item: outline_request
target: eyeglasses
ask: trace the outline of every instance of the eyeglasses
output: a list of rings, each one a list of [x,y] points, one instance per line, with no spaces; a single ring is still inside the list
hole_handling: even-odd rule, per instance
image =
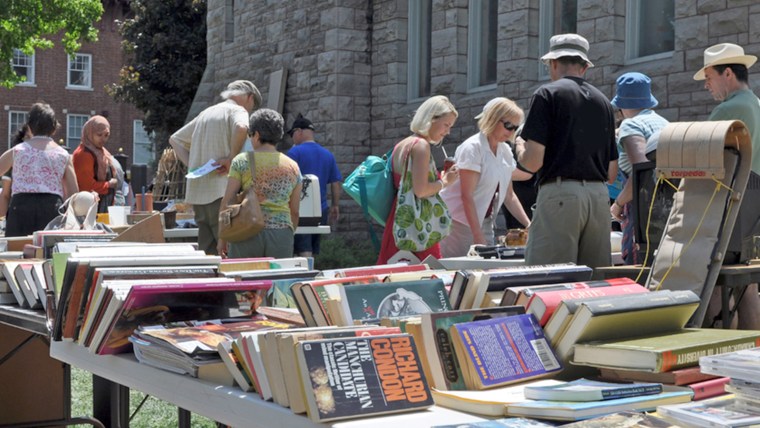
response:
[[[515,125],[508,121],[501,121],[502,124],[506,130],[514,132],[515,131],[519,128],[519,125]]]

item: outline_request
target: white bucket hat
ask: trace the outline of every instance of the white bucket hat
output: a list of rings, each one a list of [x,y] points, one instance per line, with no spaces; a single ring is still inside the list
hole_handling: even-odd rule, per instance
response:
[[[585,38],[577,34],[570,33],[566,34],[553,35],[550,40],[550,51],[544,55],[541,59],[541,61],[547,64],[548,60],[560,58],[560,57],[575,56],[579,57],[586,61],[589,67],[594,67],[593,63],[588,58],[589,43]]]
[[[705,70],[709,67],[717,65],[738,64],[745,65],[748,69],[757,61],[757,57],[753,55],[745,55],[743,48],[735,44],[729,43],[721,43],[705,49],[704,54],[704,66],[693,76],[694,80],[705,80]]]

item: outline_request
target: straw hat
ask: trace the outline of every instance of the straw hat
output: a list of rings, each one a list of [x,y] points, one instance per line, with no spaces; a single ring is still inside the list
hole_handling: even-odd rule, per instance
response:
[[[552,36],[550,40],[550,51],[541,58],[541,61],[545,63],[549,60],[570,56],[577,56],[583,59],[588,64],[589,68],[594,66],[588,58],[589,43],[585,38],[577,34],[569,33],[567,34],[561,34]]]
[[[739,64],[744,65],[748,68],[752,66],[757,61],[757,57],[753,55],[745,55],[743,48],[735,44],[729,43],[721,43],[705,49],[704,54],[704,67],[694,74],[694,80],[705,80],[705,73],[706,68],[717,65]]]

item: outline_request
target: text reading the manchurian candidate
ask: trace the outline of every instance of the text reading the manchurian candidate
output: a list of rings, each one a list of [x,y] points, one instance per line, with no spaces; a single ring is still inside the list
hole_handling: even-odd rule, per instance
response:
[[[337,401],[358,401],[362,409],[371,409],[377,405],[375,399],[383,398],[382,408],[392,406],[392,402],[409,403],[417,403],[429,400],[429,395],[426,389],[411,343],[410,337],[406,336],[384,338],[369,338],[365,340],[326,342],[321,344],[330,385]],[[382,392],[381,396],[377,394],[378,386]]]

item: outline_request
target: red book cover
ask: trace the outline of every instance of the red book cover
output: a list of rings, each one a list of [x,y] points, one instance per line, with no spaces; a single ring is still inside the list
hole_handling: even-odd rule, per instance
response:
[[[167,284],[143,284],[133,286],[127,295],[119,315],[111,322],[105,319],[100,322],[108,322],[111,326],[103,341],[98,347],[98,354],[115,354],[127,352],[132,348],[128,338],[139,325],[147,325],[164,324],[178,321],[201,320],[250,316],[263,300],[267,291],[271,286],[271,281],[267,280],[251,281]]]
[[[694,391],[693,401],[700,400],[726,394],[724,386],[729,383],[730,379],[729,377],[719,377],[717,378],[711,379],[693,383],[686,385]]]
[[[609,286],[602,286],[596,285],[585,288],[581,288],[565,290],[547,291],[539,291],[535,292],[528,302],[526,309],[526,313],[531,313],[535,315],[541,326],[545,325],[555,310],[563,300],[570,299],[589,298],[613,295],[631,294],[648,292],[648,290],[631,279],[627,278],[615,278],[602,281],[588,281],[591,282],[605,282]]]

